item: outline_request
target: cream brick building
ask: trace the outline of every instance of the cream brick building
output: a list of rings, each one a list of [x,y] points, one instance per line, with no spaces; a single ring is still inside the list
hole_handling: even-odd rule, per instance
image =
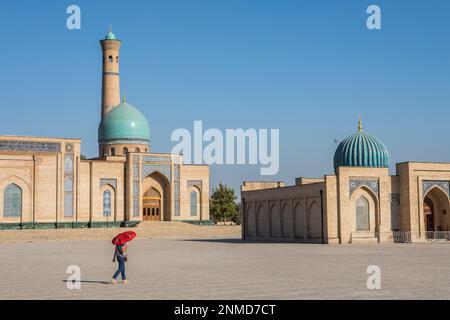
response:
[[[395,175],[389,175],[389,154],[383,143],[373,136],[364,132],[360,122],[356,133],[341,142],[336,151],[334,159],[335,174],[316,179],[297,178],[295,186],[285,186],[280,182],[245,182],[241,188],[243,224],[242,237],[247,240],[288,241],[318,243],[393,242],[413,242],[429,240],[450,240],[450,163],[429,163],[413,162],[397,163]]]
[[[99,158],[83,160],[80,153],[81,141],[77,139],[45,138],[14,136],[0,136],[0,228],[6,229],[17,228],[55,228],[117,226],[127,226],[134,225],[143,220],[209,222],[209,166],[185,165],[181,156],[150,152],[150,132],[149,125],[144,115],[124,100],[120,102],[119,71],[119,52],[122,42],[110,31],[101,42],[103,56],[103,73],[101,119],[98,138],[99,146]]]

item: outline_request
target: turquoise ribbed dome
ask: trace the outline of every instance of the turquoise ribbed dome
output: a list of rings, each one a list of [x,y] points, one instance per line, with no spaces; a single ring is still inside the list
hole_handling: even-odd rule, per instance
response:
[[[116,36],[111,32],[108,32],[105,37],[105,40],[117,40]]]
[[[110,24],[109,30],[105,37],[105,40],[117,40],[116,36],[115,35],[112,31],[112,27]]]
[[[339,167],[343,166],[358,167],[389,168],[389,154],[387,149],[383,143],[377,138],[367,133],[363,132],[361,122],[359,122],[358,131],[340,143],[334,155],[334,166],[335,170]]]
[[[117,140],[115,141],[121,140],[133,142],[133,140],[137,143],[150,142],[150,130],[148,122],[144,115],[137,109],[124,101],[123,102],[106,114],[100,124],[98,131],[98,138],[99,142],[107,142]]]

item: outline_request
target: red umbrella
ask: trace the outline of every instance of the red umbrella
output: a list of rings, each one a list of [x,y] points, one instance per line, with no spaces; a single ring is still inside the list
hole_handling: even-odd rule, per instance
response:
[[[115,245],[122,245],[130,241],[136,237],[136,233],[132,231],[127,231],[118,235],[112,240],[112,244]]]

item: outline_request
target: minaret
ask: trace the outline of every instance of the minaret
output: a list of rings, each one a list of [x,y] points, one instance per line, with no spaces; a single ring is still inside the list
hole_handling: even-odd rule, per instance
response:
[[[120,104],[120,91],[119,68],[119,54],[121,43],[112,32],[111,25],[109,31],[105,37],[105,39],[100,41],[102,49],[103,57],[102,91],[102,111],[101,115],[103,120],[104,115],[110,111],[116,106]]]

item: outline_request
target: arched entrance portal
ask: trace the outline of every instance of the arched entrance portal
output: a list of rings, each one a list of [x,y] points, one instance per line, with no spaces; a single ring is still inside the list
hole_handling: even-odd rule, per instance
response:
[[[450,205],[448,196],[444,191],[437,187],[435,187],[425,196],[423,206],[423,215],[425,227],[425,231],[429,232],[444,231],[450,231],[450,226],[449,205]]]
[[[142,186],[143,193],[142,202],[142,219],[145,221],[171,221],[171,210],[170,187],[169,180],[162,174],[158,172],[153,172],[144,179]]]
[[[143,199],[143,220],[146,221],[160,221],[161,219],[161,194],[154,188],[152,187],[144,194]]]

